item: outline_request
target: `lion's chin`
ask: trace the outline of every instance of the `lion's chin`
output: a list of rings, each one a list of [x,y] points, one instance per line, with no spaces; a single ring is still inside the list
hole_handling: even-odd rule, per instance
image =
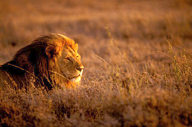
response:
[[[81,79],[81,76],[77,76],[79,77],[72,78],[70,81],[74,83],[80,83]]]

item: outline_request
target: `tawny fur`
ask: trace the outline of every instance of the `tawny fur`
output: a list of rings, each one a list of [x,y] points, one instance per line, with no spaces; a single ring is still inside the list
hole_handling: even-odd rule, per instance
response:
[[[81,63],[80,56],[77,52],[78,48],[78,44],[71,39],[63,35],[59,34],[50,34],[52,35],[44,36],[40,37],[35,40],[29,45],[19,50],[16,54],[12,60],[6,63],[0,67],[0,75],[1,79],[0,80],[1,86],[5,86],[10,85],[16,88],[20,88],[25,87],[31,84],[38,86],[43,86],[47,89],[51,89],[56,86],[65,86],[69,87],[78,84],[81,78],[82,74],[83,65]],[[75,80],[78,78],[77,83],[70,80]]]

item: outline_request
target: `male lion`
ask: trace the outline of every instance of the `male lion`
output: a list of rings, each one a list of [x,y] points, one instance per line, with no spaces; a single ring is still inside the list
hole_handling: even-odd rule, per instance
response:
[[[81,57],[77,52],[78,48],[78,44],[71,39],[63,35],[59,34],[50,34],[52,35],[44,36],[40,37],[35,40],[29,45],[19,50],[16,54],[12,60],[0,66],[0,85],[12,84],[11,86],[18,88],[24,87],[31,83],[36,86],[40,85],[45,86],[46,89],[51,89],[56,86],[60,86],[73,87],[79,83],[81,79],[84,66],[81,63]]]

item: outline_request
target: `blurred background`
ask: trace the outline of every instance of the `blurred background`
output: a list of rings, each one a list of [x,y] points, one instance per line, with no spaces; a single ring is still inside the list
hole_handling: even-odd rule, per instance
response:
[[[126,50],[134,44],[133,48],[137,45],[141,46],[139,50],[143,50],[147,44],[152,43],[155,45],[162,45],[168,42],[166,40],[171,40],[174,44],[179,45],[184,43],[186,47],[191,46],[192,34],[192,4],[191,0],[101,0],[56,0],[32,0],[34,1],[21,0],[17,1],[13,0],[0,0],[0,64],[11,58],[18,48],[28,44],[34,39],[42,35],[53,33],[62,33],[76,40],[79,44],[80,48],[80,53],[84,56],[88,58],[91,52],[95,53],[103,58],[111,56],[107,48],[110,44],[111,40],[118,45],[114,47],[118,47],[122,50]],[[130,51],[128,54],[131,55]]]

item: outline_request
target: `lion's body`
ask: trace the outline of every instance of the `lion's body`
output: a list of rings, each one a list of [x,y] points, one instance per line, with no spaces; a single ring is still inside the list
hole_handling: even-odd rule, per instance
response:
[[[62,35],[58,34],[52,34],[50,35],[41,37],[35,40],[29,45],[25,47],[18,51],[12,60],[6,63],[0,67],[0,79],[1,77],[0,83],[4,85],[9,84],[16,87],[16,88],[20,88],[27,85],[32,83],[37,86],[40,85],[46,86],[46,88],[50,89],[55,86],[74,86],[74,84],[79,84],[81,79],[83,66],[81,63],[79,54],[77,53],[78,45],[72,40]]]

